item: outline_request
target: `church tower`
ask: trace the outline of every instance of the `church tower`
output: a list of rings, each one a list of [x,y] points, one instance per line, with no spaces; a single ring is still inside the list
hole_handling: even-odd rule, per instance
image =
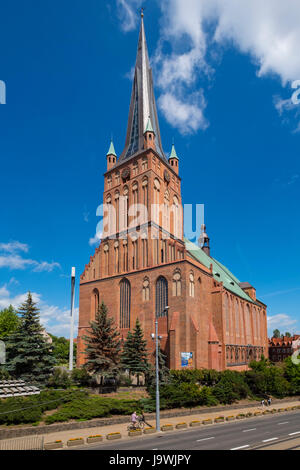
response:
[[[125,340],[129,331],[133,329],[138,318],[141,323],[149,354],[149,360],[153,362],[155,346],[151,336],[154,330],[157,317],[161,348],[167,356],[167,364],[172,370],[186,367],[245,370],[250,359],[263,352],[267,357],[266,320],[266,306],[250,296],[242,283],[211,256],[208,237],[203,225],[200,247],[183,238],[183,215],[178,156],[173,143],[168,158],[163,149],[157,112],[143,18],[142,14],[134,76],[129,111],[125,144],[119,158],[112,141],[102,166],[107,168],[104,177],[103,208],[103,228],[99,244],[80,278],[80,291],[77,365],[82,365],[85,361],[84,335],[88,334],[90,323],[94,318],[100,303],[104,302],[120,333],[121,339]]]

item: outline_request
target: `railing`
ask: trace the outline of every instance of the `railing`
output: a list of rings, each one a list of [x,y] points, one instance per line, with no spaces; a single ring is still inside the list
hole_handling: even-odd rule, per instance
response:
[[[38,436],[28,436],[30,437],[25,437],[6,440],[0,440],[0,451],[3,450],[44,450],[44,437]]]

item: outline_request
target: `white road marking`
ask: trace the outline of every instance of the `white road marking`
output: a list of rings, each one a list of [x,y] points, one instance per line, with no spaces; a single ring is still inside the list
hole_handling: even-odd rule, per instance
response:
[[[249,429],[243,430],[243,432],[249,432],[255,430],[256,430],[256,428],[253,428]]]
[[[275,438],[271,438],[266,440],[261,441],[263,442],[268,442],[276,440],[278,440],[278,439],[276,436]]]
[[[297,432],[291,433],[290,432],[289,436],[296,435],[296,434],[300,434],[300,431]]]
[[[249,445],[245,445],[243,446],[242,446],[230,449],[231,450],[238,450],[249,447]]]
[[[197,440],[196,442],[206,441],[207,440],[214,439],[214,437],[208,437],[210,438],[205,438]]]
[[[278,425],[282,425],[290,423],[288,422],[284,422],[280,423],[277,423]]]

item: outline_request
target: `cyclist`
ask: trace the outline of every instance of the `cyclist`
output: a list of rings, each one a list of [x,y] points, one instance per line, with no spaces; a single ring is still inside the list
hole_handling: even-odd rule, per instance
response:
[[[133,428],[136,428],[137,423],[138,419],[138,416],[135,410],[134,412],[131,416],[131,421]]]

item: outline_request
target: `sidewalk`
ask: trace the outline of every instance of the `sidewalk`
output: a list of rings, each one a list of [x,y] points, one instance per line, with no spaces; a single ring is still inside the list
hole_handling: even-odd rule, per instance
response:
[[[161,417],[161,427],[165,424],[171,424],[175,425],[184,422],[189,423],[192,421],[197,420],[202,421],[208,418],[214,419],[220,416],[235,416],[240,413],[245,413],[259,411],[264,411],[267,409],[274,409],[285,408],[297,405],[299,405],[299,401],[290,401],[288,402],[271,404],[271,407],[262,407],[260,403],[255,404],[251,407],[227,410],[212,412],[208,409],[206,413],[198,413],[193,414],[181,415],[179,417],[165,418]],[[104,442],[107,434],[111,433],[120,432],[122,435],[122,439],[133,439],[128,436],[127,426],[130,424],[130,417],[128,417],[128,423],[117,424],[104,426],[81,429],[76,429],[68,431],[58,432],[47,434],[44,435],[45,443],[61,440],[64,442],[64,448],[68,439],[72,439],[81,437],[85,439],[92,435],[102,435]],[[155,416],[154,419],[147,419],[147,422],[155,428]]]

